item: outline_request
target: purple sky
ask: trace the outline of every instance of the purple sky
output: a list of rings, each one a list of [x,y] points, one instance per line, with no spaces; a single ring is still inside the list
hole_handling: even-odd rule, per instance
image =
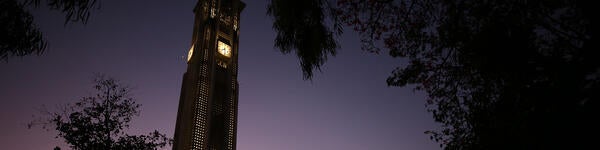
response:
[[[271,27],[271,19],[265,14],[267,0],[243,0],[247,5],[242,14],[240,25],[239,83],[240,87],[237,150],[305,150],[309,149],[350,150],[362,150],[439,149],[438,145],[422,133],[437,126],[425,108],[424,93],[413,92],[412,88],[388,87],[384,80],[395,67],[403,64],[404,60],[392,58],[386,55],[376,55],[360,50],[359,40],[354,32],[347,31],[340,39],[342,46],[337,56],[329,59],[323,68],[323,73],[316,73],[312,81],[304,81],[295,55],[283,55],[273,48],[274,32]],[[35,18],[49,43],[49,49],[41,56],[29,56],[21,58],[12,58],[7,62],[0,62],[0,149],[18,149],[27,150],[50,149],[57,145],[64,145],[60,139],[54,139],[56,132],[38,128],[27,129],[26,125],[37,112],[35,108],[75,102],[80,98],[94,93],[92,77],[97,72],[113,76],[134,87],[133,95],[141,105],[141,115],[133,120],[129,133],[136,134],[146,133],[156,129],[172,137],[174,129],[182,76],[186,68],[185,57],[190,46],[193,18],[192,10],[196,0],[161,1],[155,0],[101,0],[101,9],[94,11],[87,25],[75,24],[64,26],[64,15],[43,7],[34,12]]]

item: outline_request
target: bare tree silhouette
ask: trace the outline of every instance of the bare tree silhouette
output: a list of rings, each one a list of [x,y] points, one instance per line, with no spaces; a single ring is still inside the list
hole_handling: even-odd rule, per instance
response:
[[[129,128],[129,123],[134,116],[139,115],[139,108],[141,105],[136,103],[134,99],[129,95],[130,89],[122,84],[116,79],[100,75],[94,80],[97,84],[93,87],[99,92],[94,96],[84,97],[79,101],[73,104],[66,105],[62,110],[55,112],[44,111],[45,118],[36,119],[27,126],[30,128],[36,125],[40,125],[45,129],[58,131],[58,137],[62,138],[73,149],[83,150],[92,149],[151,149],[160,148],[172,144],[172,140],[164,135],[155,130],[147,135],[128,135],[123,130]]]

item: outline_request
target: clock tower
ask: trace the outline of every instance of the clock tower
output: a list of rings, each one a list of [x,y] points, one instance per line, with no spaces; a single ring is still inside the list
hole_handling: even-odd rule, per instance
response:
[[[236,150],[236,144],[238,93],[237,71],[238,65],[239,26],[240,14],[246,4],[238,0],[198,0],[194,9],[195,19],[192,40],[187,59],[187,69],[183,76],[183,80],[178,110],[173,149],[178,150],[188,150],[192,149],[205,150]]]

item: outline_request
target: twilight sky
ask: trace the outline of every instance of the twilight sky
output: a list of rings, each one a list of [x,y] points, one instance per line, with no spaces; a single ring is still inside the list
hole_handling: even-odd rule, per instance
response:
[[[340,39],[342,46],[337,56],[330,58],[322,69],[322,73],[317,72],[312,81],[304,81],[295,55],[283,55],[273,48],[274,32],[271,27],[271,20],[266,14],[267,0],[243,0],[247,5],[241,16],[239,59],[239,82],[240,86],[237,150],[305,150],[309,149],[348,150],[391,150],[414,149],[424,150],[439,149],[438,145],[422,132],[437,127],[430,114],[425,111],[424,93],[414,92],[411,87],[402,88],[386,86],[385,79],[395,67],[403,64],[404,60],[394,59],[386,55],[376,55],[360,50],[359,40],[355,32],[347,31]],[[193,15],[192,10],[196,0],[180,0],[176,1],[160,0],[100,0],[101,9],[94,10],[87,25],[77,24],[64,25],[64,15],[43,7],[34,11],[35,19],[49,43],[49,48],[43,55],[12,58],[7,62],[0,62],[0,149],[18,149],[27,150],[50,149],[57,145],[65,148],[61,139],[54,139],[56,132],[39,128],[27,129],[26,124],[33,119],[32,115],[39,114],[35,109],[45,105],[52,109],[55,105],[75,102],[81,97],[94,94],[92,78],[94,73],[103,73],[114,77],[134,87],[133,95],[141,105],[141,115],[133,120],[129,134],[144,134],[155,129],[172,137],[174,128],[182,78],[186,65],[185,60],[192,36]]]

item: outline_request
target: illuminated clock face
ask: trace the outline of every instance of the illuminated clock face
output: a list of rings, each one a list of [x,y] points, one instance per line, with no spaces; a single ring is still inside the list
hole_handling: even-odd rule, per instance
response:
[[[191,59],[193,53],[194,47],[194,46],[193,44],[188,52],[187,62],[188,60],[188,63]]]
[[[221,41],[218,41],[218,52],[224,56],[229,57],[231,56],[231,46]]]

